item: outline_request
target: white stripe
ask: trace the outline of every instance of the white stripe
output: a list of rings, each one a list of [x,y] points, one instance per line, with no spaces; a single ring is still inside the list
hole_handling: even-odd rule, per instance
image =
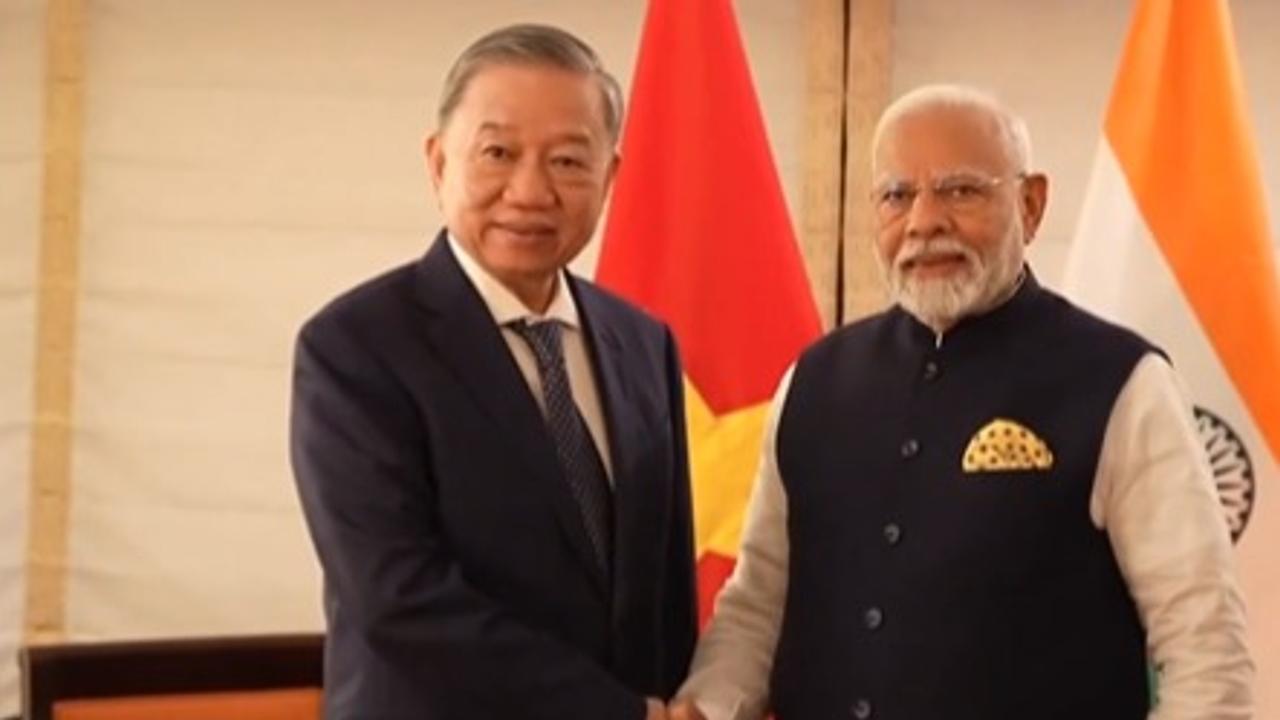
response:
[[[1280,712],[1280,689],[1271,689],[1280,678],[1280,564],[1268,556],[1272,548],[1280,547],[1280,472],[1277,463],[1197,319],[1140,212],[1109,143],[1104,139],[1099,147],[1066,270],[1064,286],[1069,297],[1092,312],[1132,328],[1166,351],[1187,383],[1194,402],[1223,418],[1242,439],[1253,465],[1257,493],[1252,515],[1237,548],[1243,588],[1248,605],[1252,652],[1258,664],[1258,718]],[[1224,292],[1232,279],[1223,278]],[[1218,242],[1221,238],[1206,238],[1206,242]]]

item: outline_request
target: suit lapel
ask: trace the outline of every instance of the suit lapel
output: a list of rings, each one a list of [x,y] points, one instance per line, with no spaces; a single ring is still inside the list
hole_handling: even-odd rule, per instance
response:
[[[605,580],[598,567],[576,503],[565,480],[542,414],[489,311],[453,256],[442,232],[419,266],[417,299],[427,312],[427,333],[432,350],[498,427],[492,434],[497,441],[508,443],[543,489],[568,540],[602,594],[606,594]]]

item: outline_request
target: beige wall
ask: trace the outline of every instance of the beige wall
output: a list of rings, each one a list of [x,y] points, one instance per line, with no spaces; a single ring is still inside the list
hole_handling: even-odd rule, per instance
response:
[[[29,473],[32,372],[35,316],[33,291],[40,205],[41,116],[42,108],[41,77],[43,69],[42,18],[37,0],[3,0],[0,4],[0,716],[16,713],[17,674],[14,657],[22,629]]]

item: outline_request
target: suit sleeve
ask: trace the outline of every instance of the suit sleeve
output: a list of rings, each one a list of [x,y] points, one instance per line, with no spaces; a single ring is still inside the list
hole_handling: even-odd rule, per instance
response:
[[[694,533],[692,522],[692,506],[683,385],[683,376],[675,341],[668,330],[666,346],[666,373],[670,396],[674,458],[672,503],[667,544],[667,586],[664,623],[665,627],[663,692],[665,697],[672,697],[686,676],[697,636],[697,600]]]
[[[393,699],[449,698],[448,706],[477,707],[476,717],[495,716],[519,707],[521,718],[597,717],[644,718],[644,701],[571,646],[525,625],[467,582],[433,522],[435,502],[426,429],[406,391],[360,339],[338,322],[312,322],[302,331],[297,348],[291,418],[291,457],[306,519],[325,574],[327,610],[343,616],[339,653],[354,644],[360,660],[355,696],[396,706]],[[398,706],[397,711],[422,718],[422,708]],[[359,712],[382,717],[375,709],[362,707]]]

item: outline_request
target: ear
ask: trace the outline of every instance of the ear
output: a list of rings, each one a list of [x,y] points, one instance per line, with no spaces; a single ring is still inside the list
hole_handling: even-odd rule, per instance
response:
[[[1023,244],[1029,244],[1034,238],[1044,215],[1047,203],[1048,181],[1047,176],[1042,173],[1033,173],[1027,175],[1021,183],[1020,202],[1020,209],[1025,235]]]
[[[610,190],[615,179],[621,163],[621,155],[616,151],[614,151],[606,169],[605,181],[604,186],[607,193]]]
[[[424,141],[424,155],[429,176],[433,189],[438,192],[441,185],[445,162],[445,155],[443,147],[442,132],[436,132],[427,136]]]

